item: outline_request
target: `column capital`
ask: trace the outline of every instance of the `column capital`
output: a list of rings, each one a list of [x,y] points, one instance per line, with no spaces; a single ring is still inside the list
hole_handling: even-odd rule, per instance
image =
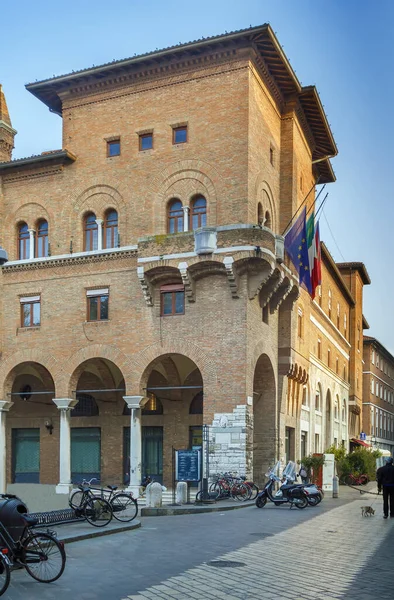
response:
[[[100,218],[96,218],[95,221],[97,224],[98,225],[102,224],[104,221],[104,220]]]
[[[29,234],[33,234],[37,231],[33,228],[28,228],[28,229]]]
[[[0,401],[0,412],[8,412],[14,403],[10,401]]]
[[[123,398],[126,403],[128,408],[131,409],[136,409],[143,408],[144,405],[148,402],[149,398],[142,396],[123,396]]]
[[[190,207],[188,205],[185,205],[182,207],[184,212],[185,213],[187,214],[190,210]]]
[[[56,399],[56,397],[53,401],[59,410],[69,410],[73,409],[76,405],[78,401],[76,399],[66,398],[62,398]]]

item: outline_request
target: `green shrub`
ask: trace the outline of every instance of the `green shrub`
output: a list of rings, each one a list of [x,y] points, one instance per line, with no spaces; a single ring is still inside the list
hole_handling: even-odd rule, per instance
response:
[[[331,445],[330,447],[325,450],[325,454],[333,454],[337,462],[343,459],[346,455],[346,451],[345,447],[341,446],[337,447],[335,445]]]
[[[361,447],[344,456],[337,461],[337,470],[340,481],[345,481],[349,474],[353,474],[355,476],[366,474],[370,480],[374,480],[376,476],[376,458],[382,455],[379,450],[371,451],[366,448]]]

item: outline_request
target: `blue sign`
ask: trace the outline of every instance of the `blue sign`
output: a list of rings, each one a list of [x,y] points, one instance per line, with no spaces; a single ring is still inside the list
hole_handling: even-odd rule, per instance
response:
[[[365,441],[366,441],[366,437],[367,437],[365,432],[362,431],[360,434],[360,440]]]
[[[201,454],[200,450],[175,450],[175,477],[176,481],[197,482],[201,479],[200,473],[201,471]]]

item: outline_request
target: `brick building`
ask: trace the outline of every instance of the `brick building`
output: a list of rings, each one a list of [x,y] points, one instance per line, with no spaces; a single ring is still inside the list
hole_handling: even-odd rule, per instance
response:
[[[14,133],[2,94],[1,98],[0,143],[1,244],[10,256],[1,270],[2,303],[0,384],[2,388],[1,429],[5,442],[0,459],[0,482],[57,484],[57,492],[68,492],[70,480],[99,475],[104,482],[121,481],[130,469],[132,488],[138,486],[141,470],[171,485],[173,449],[201,445],[202,423],[210,425],[210,470],[239,470],[261,481],[266,467],[278,458],[298,458],[302,453],[322,449],[334,441],[347,443],[349,406],[352,435],[358,435],[357,411],[361,402],[352,373],[356,364],[351,358],[362,312],[362,279],[359,262],[345,270],[324,251],[323,283],[320,299],[314,303],[299,286],[298,277],[283,248],[283,232],[306,195],[309,208],[314,203],[314,184],[334,182],[330,159],[338,152],[315,87],[302,87],[268,24],[29,84],[27,89],[63,119],[63,149],[23,159],[11,160]]]
[[[363,351],[364,362],[363,377],[363,428],[367,441],[372,447],[392,453],[394,449],[394,358],[382,344],[375,337],[364,336]]]

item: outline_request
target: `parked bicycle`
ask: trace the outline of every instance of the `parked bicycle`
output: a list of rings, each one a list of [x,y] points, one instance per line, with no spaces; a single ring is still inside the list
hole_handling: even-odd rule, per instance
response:
[[[107,485],[108,489],[92,487],[91,485],[93,481],[97,481],[94,477],[89,481],[83,480],[81,486],[88,486],[95,498],[100,498],[108,502],[111,506],[113,517],[120,522],[130,522],[138,515],[138,504],[132,493],[121,490],[117,492],[118,488],[117,486]],[[69,503],[74,510],[79,510],[82,508],[83,496],[83,491],[80,489],[76,489],[71,492]]]
[[[218,500],[219,499],[231,498],[240,501],[245,501],[250,499],[252,495],[252,489],[243,478],[228,473],[218,475],[215,481],[211,483],[209,490],[210,494]]]
[[[112,520],[113,512],[112,507],[108,500],[94,494],[89,482],[84,481],[74,492],[72,490],[69,500],[69,505],[74,509],[76,516],[82,516],[92,525],[98,527],[102,527],[106,525]]]
[[[15,541],[5,526],[0,521],[0,595],[4,594],[10,582],[10,571],[18,566],[24,567],[31,577],[40,582],[49,583],[56,581],[63,573],[66,562],[66,556],[63,542],[58,541],[53,532],[31,531],[33,527],[38,523],[38,519],[25,514],[21,514],[21,520],[24,525],[19,539]],[[0,498],[11,499],[17,499],[17,495],[3,494]]]
[[[365,485],[368,483],[369,479],[367,475],[363,474],[357,475],[351,473],[345,478],[345,483],[348,485],[358,486],[359,485]]]

